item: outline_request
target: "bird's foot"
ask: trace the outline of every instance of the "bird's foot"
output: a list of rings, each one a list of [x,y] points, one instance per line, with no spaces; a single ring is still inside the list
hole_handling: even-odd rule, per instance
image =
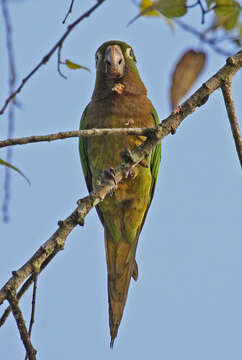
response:
[[[140,165],[145,168],[148,168],[149,166],[146,160],[144,159],[140,161],[139,164]]]
[[[116,173],[114,168],[111,167],[111,168],[105,170],[104,172],[107,177],[112,179],[117,189],[117,183],[115,177]],[[108,195],[110,197],[112,197],[114,193],[112,190]]]

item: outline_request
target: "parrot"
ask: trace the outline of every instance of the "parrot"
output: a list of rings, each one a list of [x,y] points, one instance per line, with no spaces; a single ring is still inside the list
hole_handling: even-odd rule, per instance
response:
[[[127,298],[131,277],[136,281],[138,277],[138,267],[135,259],[138,240],[149,208],[153,197],[161,159],[161,144],[159,143],[153,150],[151,154],[141,162],[132,170],[127,178],[118,183],[116,191],[109,195],[95,207],[104,228],[105,247],[108,279],[109,324],[111,341],[109,345],[112,349],[119,328]],[[108,41],[101,45],[96,52],[95,56],[96,64],[96,78],[95,85],[91,100],[82,114],[80,125],[80,130],[98,128],[152,128],[159,124],[157,112],[148,98],[146,88],[140,77],[136,64],[136,59],[132,47],[121,41]],[[92,191],[98,183],[99,176],[106,169],[113,169],[122,162],[120,152],[126,149],[131,150],[147,139],[143,136],[123,135],[95,136],[93,137],[79,137],[79,148],[81,163],[88,191]]]

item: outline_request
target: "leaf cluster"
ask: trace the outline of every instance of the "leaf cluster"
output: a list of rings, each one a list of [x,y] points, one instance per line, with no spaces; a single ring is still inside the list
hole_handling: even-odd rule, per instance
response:
[[[131,23],[141,16],[160,16],[170,23],[172,18],[182,17],[195,7],[200,6],[202,14],[202,18],[204,19],[205,15],[209,13],[213,13],[213,26],[210,27],[209,31],[214,31],[222,27],[226,34],[232,30],[235,34],[234,42],[239,46],[242,42],[242,23],[241,19],[242,8],[238,1],[234,0],[208,0],[204,1],[200,0],[194,1],[194,4],[190,4],[187,0],[160,0],[156,1],[146,0],[141,0],[139,4],[140,13],[133,19],[129,22]]]

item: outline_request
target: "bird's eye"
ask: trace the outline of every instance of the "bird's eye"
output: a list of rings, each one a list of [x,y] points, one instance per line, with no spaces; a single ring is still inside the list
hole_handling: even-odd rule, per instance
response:
[[[96,66],[97,66],[101,59],[101,53],[99,52],[97,52],[95,56]]]
[[[132,48],[127,48],[126,51],[126,56],[131,59],[134,60],[134,54]]]

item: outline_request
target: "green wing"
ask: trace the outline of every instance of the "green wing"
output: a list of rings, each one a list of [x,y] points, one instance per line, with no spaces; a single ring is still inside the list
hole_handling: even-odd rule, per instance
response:
[[[151,202],[153,197],[156,184],[158,176],[159,169],[161,158],[161,143],[159,143],[154,149],[152,152],[151,159],[151,171],[152,177],[151,196]],[[152,105],[152,115],[156,126],[157,125],[159,124],[159,120],[158,115],[154,107]]]
[[[161,143],[159,143],[154,149],[152,152],[151,157],[150,167],[151,169],[152,181],[150,193],[150,201],[145,212],[137,237],[138,237],[143,227],[148,211],[152,201],[158,176],[159,169],[161,158]],[[152,116],[154,120],[154,124],[155,126],[159,124],[159,120],[158,115],[155,109],[152,104]]]
[[[80,137],[79,140],[79,150],[82,167],[85,179],[89,192],[91,192],[93,188],[92,187],[92,176],[89,165],[88,160],[87,152],[86,147],[86,138],[82,137]],[[86,115],[88,106],[88,104],[82,115],[80,123],[80,130],[82,130],[86,129],[87,125],[87,119]]]

